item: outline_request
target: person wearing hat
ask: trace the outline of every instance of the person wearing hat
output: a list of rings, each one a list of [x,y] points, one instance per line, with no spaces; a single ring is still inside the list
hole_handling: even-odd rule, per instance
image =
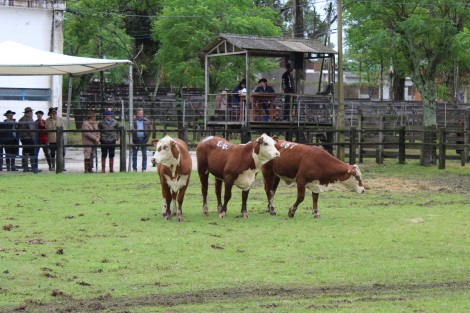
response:
[[[98,130],[98,126],[96,122],[96,113],[92,111],[88,111],[86,118],[82,125],[82,130],[86,131],[82,133],[82,142],[84,146],[84,163],[85,173],[92,173],[93,164],[93,160],[96,155],[96,145],[100,145],[100,134]]]
[[[48,134],[49,151],[51,158],[52,170],[55,170],[56,164],[57,139],[56,131],[58,127],[65,128],[65,124],[62,118],[57,115],[58,107],[50,107],[48,113],[49,117],[46,119],[45,126],[47,130],[52,130]],[[65,156],[65,148],[64,150],[64,158]],[[63,171],[65,169],[63,165]]]
[[[28,172],[37,167],[37,162],[35,142],[36,136],[36,127],[33,118],[33,109],[30,107],[26,107],[24,111],[24,116],[20,118],[18,128],[20,130],[19,134],[22,147],[22,167],[24,172]],[[30,162],[31,168],[28,165],[28,158]]]
[[[46,130],[46,122],[43,118],[44,112],[40,110],[35,113],[37,117],[36,121],[35,122],[36,126],[39,131],[38,136],[38,142],[43,151],[46,158],[49,169],[51,172],[53,169],[51,159],[49,152],[48,143],[48,133],[44,130]],[[38,151],[39,153],[39,148]]]
[[[115,146],[120,134],[119,124],[113,117],[113,113],[110,109],[103,112],[104,119],[98,123],[98,127],[101,131],[100,136],[100,140],[102,145],[101,150],[101,159],[102,173],[105,173],[106,164],[106,160],[109,152],[109,172],[112,173],[114,172],[113,163],[114,165],[115,150]]]
[[[3,114],[6,118],[1,125],[2,125],[1,129],[9,129],[12,131],[7,131],[0,133],[1,138],[2,142],[2,147],[5,152],[5,160],[7,171],[17,171],[15,163],[15,159],[18,154],[18,141],[15,129],[15,125],[16,121],[12,117],[17,113],[10,110],[8,110]],[[1,151],[3,155],[3,151]]]
[[[267,79],[263,78],[261,78],[258,82],[259,86],[256,88],[254,92],[263,93],[275,93],[274,89],[270,86],[268,86],[267,81]],[[269,111],[269,105],[268,101],[264,100],[260,101],[259,100],[259,104],[263,107],[262,108],[265,114],[263,117],[263,121],[269,121],[270,112]]]

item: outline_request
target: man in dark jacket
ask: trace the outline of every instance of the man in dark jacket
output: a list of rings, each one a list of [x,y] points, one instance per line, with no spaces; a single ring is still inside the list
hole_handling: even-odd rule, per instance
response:
[[[113,117],[113,112],[110,110],[105,110],[103,116],[104,114],[104,119],[98,123],[98,128],[103,131],[100,133],[102,146],[101,149],[101,158],[102,172],[105,173],[106,163],[106,159],[109,152],[109,172],[113,174],[114,170],[113,166],[114,164],[115,150],[115,146],[120,134],[119,128],[119,124]]]
[[[132,138],[133,142],[132,151],[133,152],[132,163],[133,171],[136,172],[137,170],[137,156],[139,148],[141,148],[142,154],[142,172],[145,172],[147,167],[147,144],[150,137],[152,127],[151,126],[151,121],[144,116],[144,111],[141,107],[136,110],[136,116],[133,121],[133,134]]]
[[[259,86],[256,88],[254,92],[261,93],[275,93],[274,89],[270,86],[268,86],[267,81],[267,79],[263,78],[258,81]],[[261,105],[265,115],[263,117],[263,121],[269,121],[270,112],[269,111],[269,105],[268,101],[263,100],[258,103]]]
[[[288,94],[293,93],[295,93],[294,83],[294,79],[292,74],[293,70],[290,66],[286,66],[286,70],[282,76],[282,86],[284,93]],[[294,103],[293,102],[294,98],[290,95],[286,95],[283,110],[283,120],[288,121],[290,118],[290,113]]]
[[[22,166],[24,172],[28,172],[31,170],[28,166],[28,158],[29,158],[32,170],[37,167],[36,152],[36,148],[34,147],[35,141],[37,135],[36,128],[33,118],[33,111],[31,107],[26,107],[24,112],[24,116],[18,121],[19,123],[18,127],[20,130],[19,134],[22,146]]]

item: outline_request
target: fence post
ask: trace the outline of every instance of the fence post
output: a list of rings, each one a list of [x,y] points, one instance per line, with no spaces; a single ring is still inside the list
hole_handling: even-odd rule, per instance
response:
[[[384,139],[384,135],[383,133],[384,127],[384,123],[385,117],[382,115],[380,118],[380,124],[379,139],[379,143],[378,148],[376,151],[376,163],[378,164],[382,164],[384,159],[384,145],[382,144]]]
[[[363,118],[364,118],[362,114],[359,114],[358,119],[358,125],[359,133],[358,137],[359,147],[359,163],[363,163],[364,154],[363,151],[363,144],[362,146],[363,138],[363,131],[362,133],[363,127]]]
[[[399,164],[405,164],[406,153],[405,146],[406,130],[404,126],[401,126],[399,130],[399,146],[398,144],[399,150],[398,154],[399,158]]]
[[[351,127],[350,130],[350,135],[349,154],[349,164],[353,165],[354,164],[356,163],[356,149],[357,143],[356,139],[357,135],[357,130],[355,127]]]
[[[120,172],[126,172],[126,159],[127,147],[126,132],[126,128],[124,127],[120,127]]]
[[[56,154],[56,173],[62,173],[63,169],[64,159],[64,140],[63,136],[64,132],[62,127],[57,127],[56,130],[56,145],[57,149]]]
[[[445,169],[446,157],[446,132],[444,128],[440,128],[439,131],[439,162],[438,169]]]

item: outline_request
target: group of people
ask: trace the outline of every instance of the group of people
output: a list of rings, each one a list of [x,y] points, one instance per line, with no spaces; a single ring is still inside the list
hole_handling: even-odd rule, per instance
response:
[[[295,93],[295,83],[293,75],[293,70],[290,66],[286,66],[286,70],[282,76],[282,89],[286,94],[283,109],[283,120],[286,121],[290,120],[290,114],[292,109],[295,108],[295,102],[292,94]],[[246,79],[242,79],[235,87],[233,90],[233,102],[232,107],[234,116],[238,117],[242,99],[246,93]],[[262,78],[258,80],[258,85],[254,91],[256,93],[260,93],[264,94],[269,93],[275,93],[274,88],[268,85],[268,82],[266,78]],[[265,100],[260,100],[257,104],[263,112],[263,121],[269,121],[270,112],[269,102]]]
[[[54,130],[58,127],[65,127],[61,118],[57,116],[57,108],[50,108],[48,113],[49,117],[45,120],[43,118],[44,112],[39,109],[36,113],[36,120],[33,119],[33,109],[30,107],[25,107],[24,114],[17,122],[14,118],[15,112],[8,110],[4,113],[5,119],[1,125],[0,129],[4,129],[0,133],[0,171],[4,169],[3,162],[3,156],[5,156],[6,171],[19,171],[15,161],[19,153],[20,142],[22,147],[21,167],[24,172],[34,171],[37,167],[39,149],[43,149],[50,171],[55,171],[57,145],[56,140],[55,132],[47,132],[47,130]]]
[[[102,120],[98,123],[96,120],[97,114],[92,111],[88,112],[85,120],[82,125],[82,142],[84,146],[84,163],[85,173],[89,173],[93,172],[93,161],[97,155],[97,145],[101,145],[101,172],[106,173],[106,161],[109,157],[109,173],[114,173],[114,168],[115,146],[120,137],[119,123],[113,118],[114,114],[110,109],[104,111]],[[144,116],[144,110],[140,108],[136,110],[136,115],[133,121],[133,127],[132,138],[133,142],[132,151],[132,168],[135,173],[137,170],[137,159],[139,148],[142,153],[142,172],[145,172],[147,168],[147,146],[150,136],[152,128],[150,120]]]

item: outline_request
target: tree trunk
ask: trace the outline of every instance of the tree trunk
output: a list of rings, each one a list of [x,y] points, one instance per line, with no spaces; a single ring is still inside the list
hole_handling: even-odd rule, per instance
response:
[[[423,127],[424,133],[423,140],[424,146],[422,151],[421,160],[421,165],[436,165],[436,140],[437,136],[436,99],[436,84],[432,79],[423,83],[420,89],[423,101]]]
[[[399,77],[395,76],[393,80],[392,93],[393,100],[402,101],[406,98],[404,96],[405,82],[405,78],[403,77]]]

